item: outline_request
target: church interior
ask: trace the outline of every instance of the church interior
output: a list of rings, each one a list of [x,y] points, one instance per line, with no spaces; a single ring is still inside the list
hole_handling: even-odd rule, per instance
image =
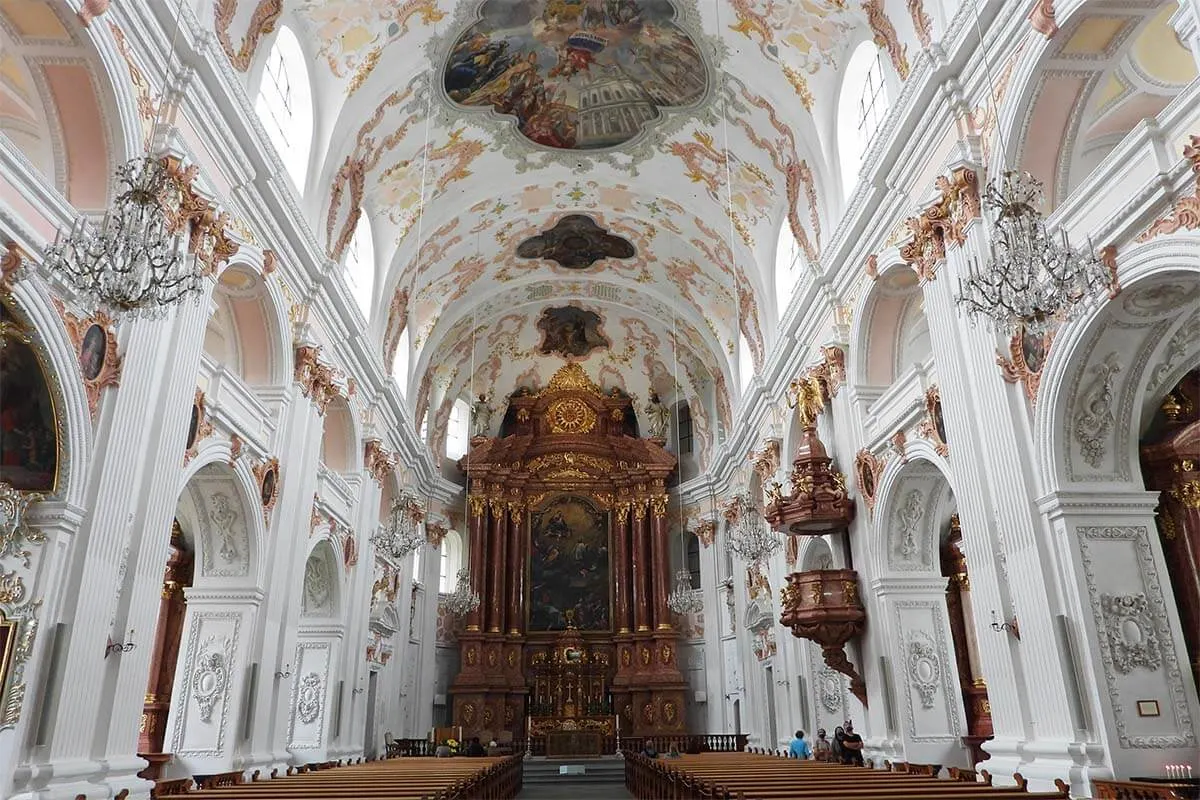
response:
[[[537,798],[1197,798],[1200,784],[1200,0],[0,0],[0,797],[33,800],[172,797]]]

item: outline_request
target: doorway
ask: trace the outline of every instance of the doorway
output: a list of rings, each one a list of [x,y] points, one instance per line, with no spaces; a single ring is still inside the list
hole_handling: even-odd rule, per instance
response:
[[[369,759],[378,758],[375,741],[375,717],[378,671],[369,671],[366,704],[366,727],[364,739],[364,751]]]

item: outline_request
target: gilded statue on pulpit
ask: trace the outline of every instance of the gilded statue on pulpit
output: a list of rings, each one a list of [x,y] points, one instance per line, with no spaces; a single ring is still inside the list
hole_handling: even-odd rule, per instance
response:
[[[599,631],[611,629],[610,602],[608,514],[583,498],[564,494],[531,514],[531,532],[529,626],[530,632],[566,630],[571,620],[581,630]]]

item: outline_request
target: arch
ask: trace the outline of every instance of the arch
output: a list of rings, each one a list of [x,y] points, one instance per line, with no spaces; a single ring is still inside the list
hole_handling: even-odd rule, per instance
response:
[[[838,97],[835,140],[837,144],[844,199],[853,193],[864,156],[872,138],[887,113],[894,90],[889,86],[888,73],[883,52],[872,40],[864,40],[856,45],[846,64]]]
[[[214,309],[206,327],[203,351],[215,362],[237,375],[250,386],[283,385],[289,380],[292,360],[288,332],[290,328],[282,311],[282,298],[275,298],[273,289],[251,262],[240,262],[223,270],[213,293]]]
[[[314,112],[310,77],[305,54],[295,33],[286,25],[281,25],[266,59],[255,103],[255,109],[270,139],[300,194],[304,194],[309,169],[314,131]]]
[[[194,586],[201,588],[211,585],[246,587],[258,587],[263,566],[259,557],[266,532],[258,496],[257,483],[247,466],[239,461],[236,467],[229,467],[229,444],[212,438],[206,441],[196,457],[185,469],[176,514],[184,539],[197,560]]]
[[[951,473],[945,459],[936,453],[931,444],[924,440],[915,440],[906,447],[907,459],[891,459],[880,479],[871,526],[869,553],[872,574],[879,576],[940,576],[938,548],[942,533],[947,530],[950,517],[956,507]]]
[[[1191,53],[1179,42],[1170,22],[1174,4],[1164,3],[1158,7],[1085,9],[1072,20],[1063,22],[1063,34],[1055,37],[1053,47],[1043,50],[1035,72],[1029,76],[1028,92],[1018,110],[1020,128],[1012,162],[1044,182],[1048,210],[1059,205],[1143,119],[1156,117],[1196,76],[1196,63]],[[1046,61],[1067,56],[1072,61],[1070,70],[1048,69]]]
[[[825,537],[809,537],[798,559],[799,571],[834,569],[833,551]]]
[[[1175,235],[1145,243],[1118,259],[1118,275],[1124,288],[1118,296],[1059,330],[1044,367],[1033,425],[1039,460],[1039,489],[1043,494],[1063,490],[1074,484],[1123,484],[1140,487],[1142,480],[1137,446],[1140,428],[1148,424],[1161,397],[1200,359],[1200,311],[1196,310],[1200,294],[1200,237]]]
[[[858,313],[851,339],[852,368],[854,381],[861,386],[888,387],[918,359],[926,359],[932,354],[927,323],[923,311],[923,295],[916,273],[905,264],[895,264],[881,273],[867,292]]]
[[[359,449],[356,445],[355,422],[348,402],[339,396],[332,399],[325,410],[321,450],[321,460],[328,469],[341,474],[350,474],[358,471],[360,467]]]
[[[0,29],[0,68],[6,78],[0,85],[0,128],[36,169],[78,210],[94,212],[106,209],[115,164],[142,149],[141,121],[127,80],[112,81],[110,76],[124,76],[129,68],[120,54],[113,53],[114,34],[105,26],[82,27],[64,5],[35,0],[0,11],[5,23]],[[124,46],[123,38],[117,37],[117,48]]]
[[[377,266],[373,235],[369,215],[364,212],[360,215],[345,256],[345,272],[352,294],[368,323],[372,322],[373,310],[373,291]]]
[[[300,593],[301,615],[305,618],[341,618],[341,589],[340,572],[338,568],[340,561],[329,539],[322,539],[314,545],[305,564],[302,588]]]

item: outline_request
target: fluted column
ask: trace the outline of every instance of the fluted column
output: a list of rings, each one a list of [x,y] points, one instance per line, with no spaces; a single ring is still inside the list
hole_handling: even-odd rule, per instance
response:
[[[670,590],[671,570],[671,561],[669,547],[667,508],[667,494],[652,497],[650,504],[652,515],[652,577],[654,605],[654,617],[656,630],[670,630],[673,626],[667,602]]]
[[[487,530],[487,501],[482,496],[473,495],[469,496],[469,563],[471,588],[482,598],[485,591],[485,581],[484,562],[486,546],[485,541]],[[466,623],[466,631],[481,631],[483,612],[481,606],[467,614]]]
[[[507,632],[511,635],[519,635],[523,626],[522,605],[524,570],[520,556],[524,552],[522,535],[523,509],[519,502],[511,502],[509,506],[509,533],[507,547],[507,571],[508,589]]]
[[[504,604],[505,540],[507,531],[505,507],[502,501],[494,500],[489,503],[491,512],[490,529],[489,560],[486,568],[490,576],[486,615],[488,633],[501,633],[504,622]]]
[[[619,634],[631,633],[630,604],[630,593],[632,586],[629,569],[629,527],[630,507],[627,502],[617,506],[615,514],[609,517],[613,532],[614,550],[614,563],[613,567],[614,585],[615,626]]]

